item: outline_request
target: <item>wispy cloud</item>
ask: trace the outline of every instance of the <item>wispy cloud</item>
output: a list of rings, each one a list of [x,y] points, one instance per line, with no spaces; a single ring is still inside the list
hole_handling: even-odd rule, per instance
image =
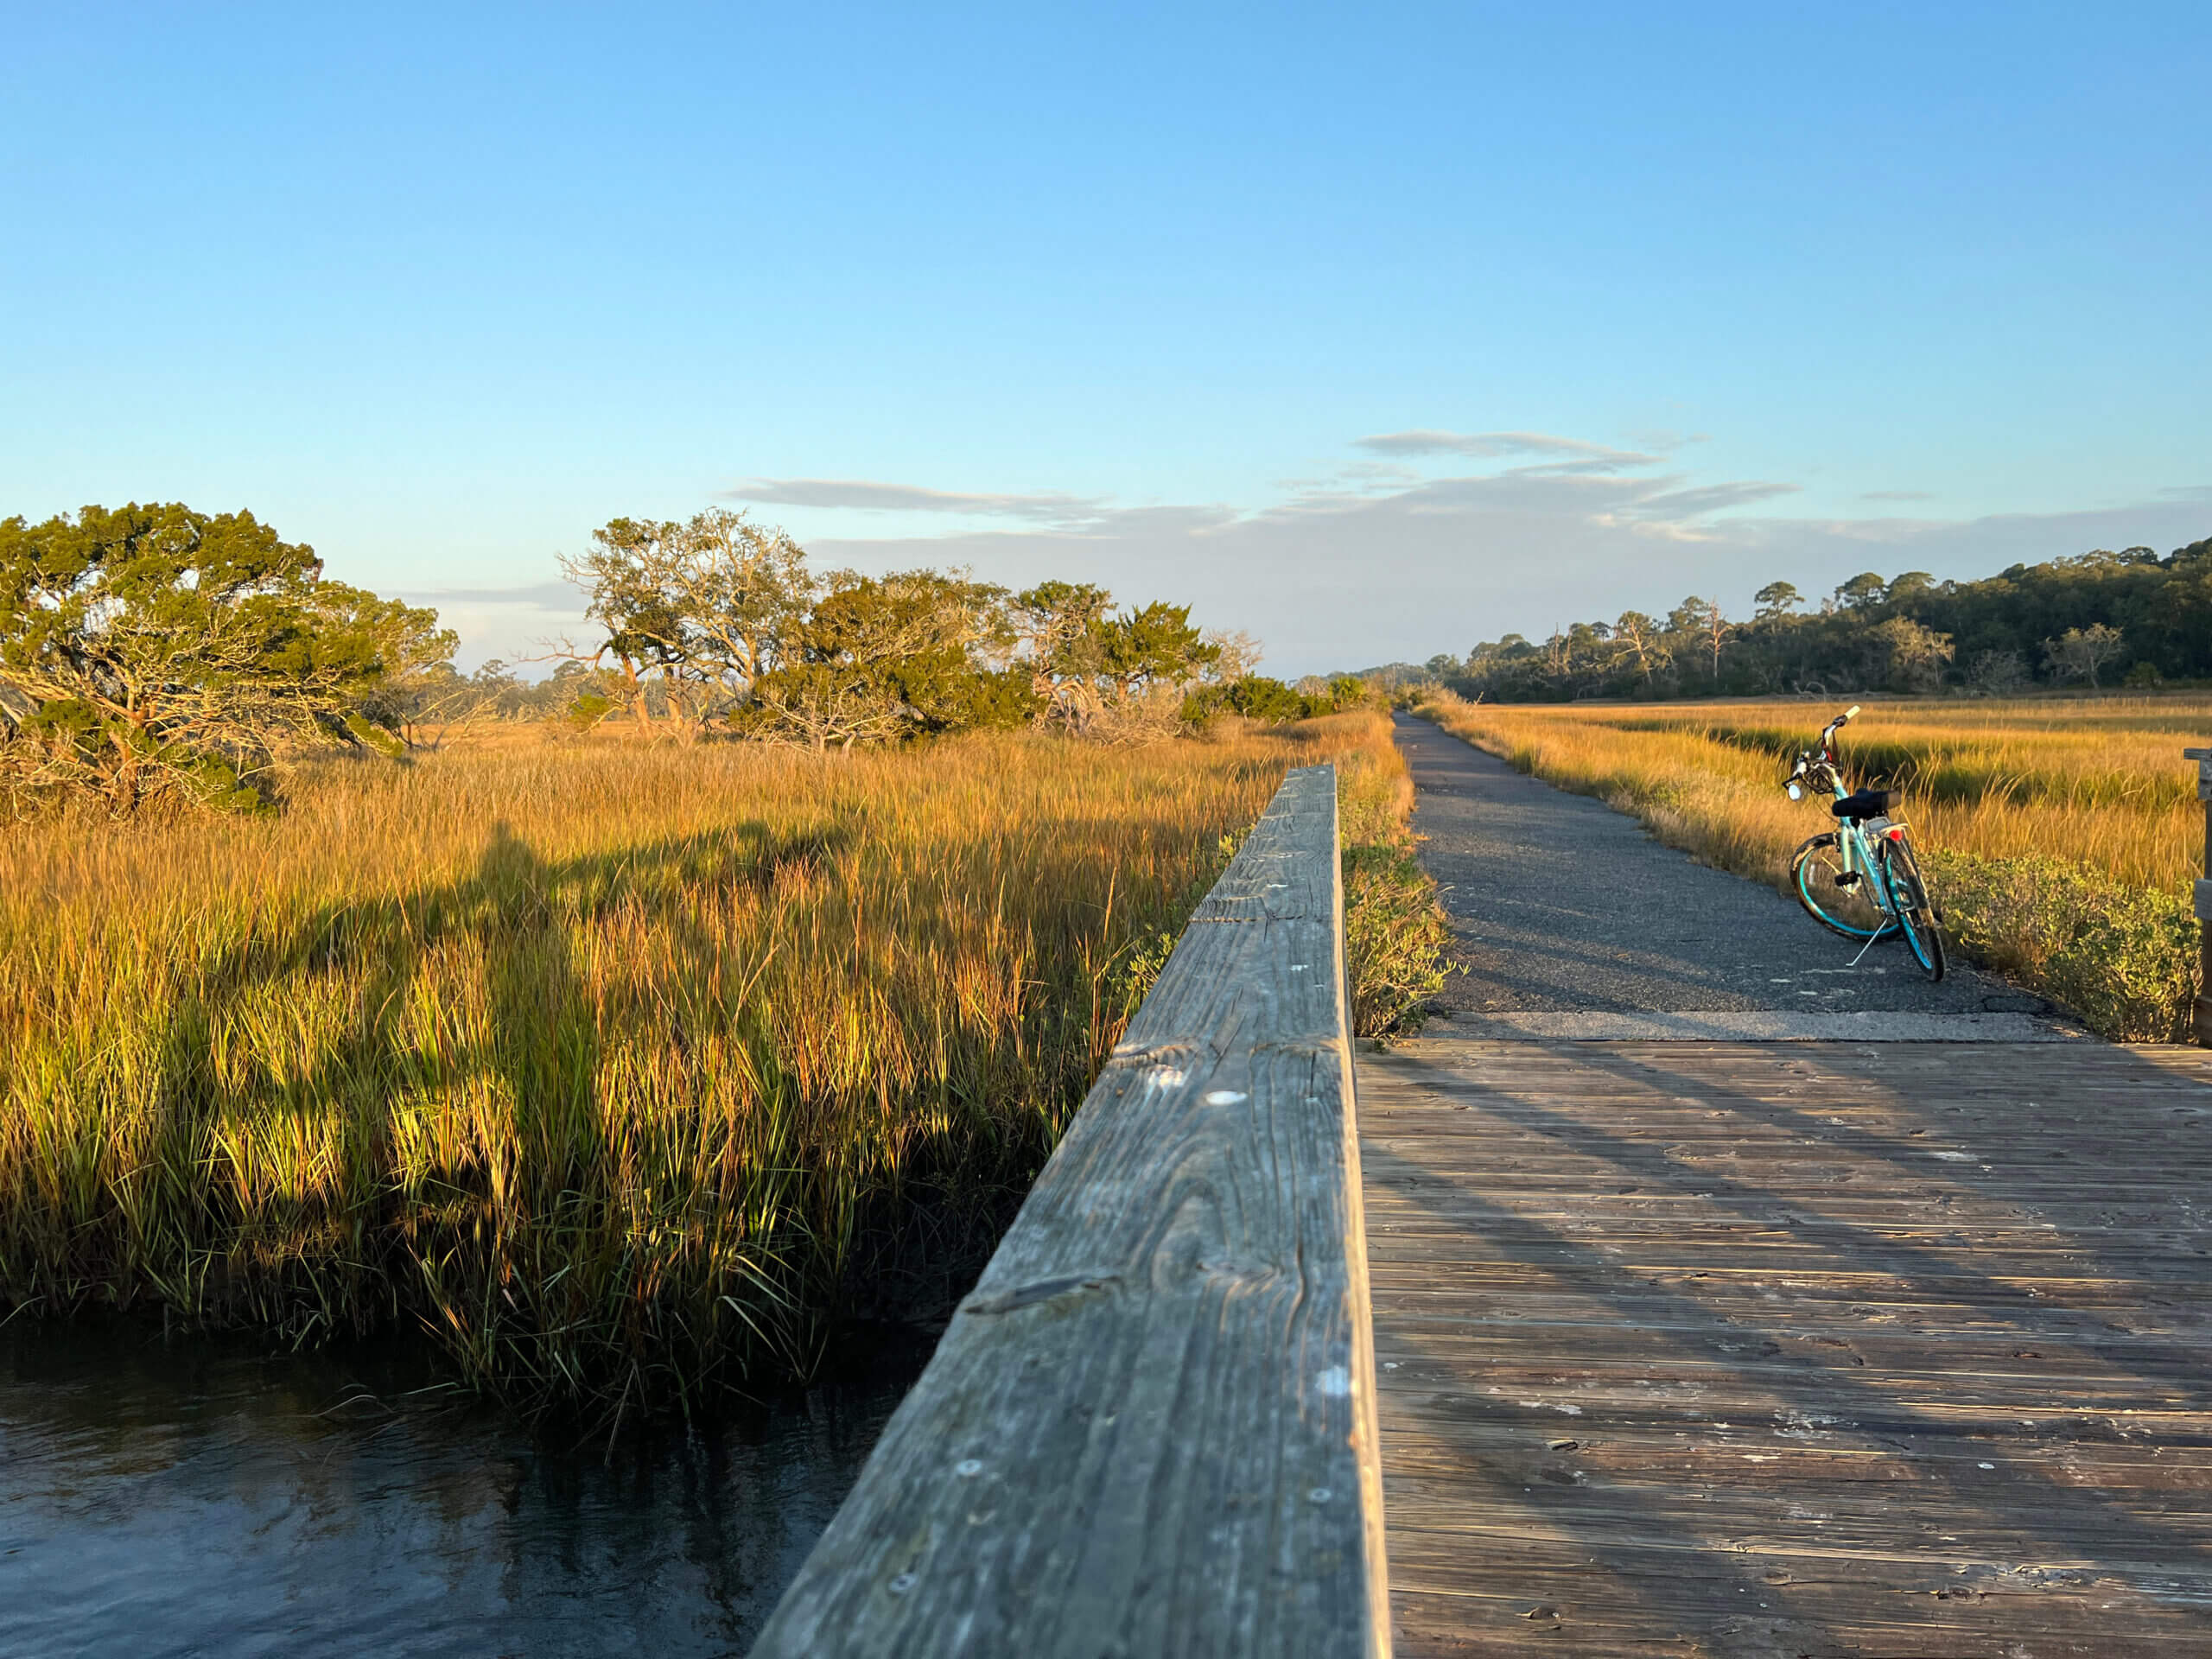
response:
[[[585,599],[575,587],[556,580],[504,588],[481,587],[410,590],[401,595],[410,602],[435,607],[442,624],[459,633],[461,665],[472,670],[492,657],[518,664],[542,655],[545,642],[564,637],[598,639],[597,631],[583,618]]]
[[[1870,502],[1895,503],[1910,503],[1933,500],[1937,498],[1931,493],[1916,491],[1877,491],[1863,493],[1858,499]]]
[[[505,588],[461,588],[417,590],[406,596],[429,602],[501,606],[563,612],[579,610],[583,601],[576,587],[563,581],[551,581]]]
[[[1629,518],[1680,524],[1708,517],[1727,510],[1797,493],[1802,486],[1790,483],[1755,480],[1741,480],[1700,486],[1663,490],[1628,504],[1622,511]]]
[[[1079,524],[1096,520],[1103,505],[1102,499],[1056,492],[1026,493],[985,493],[943,491],[910,485],[862,480],[750,478],[719,493],[721,499],[747,503],[875,512],[925,512],[987,518],[1007,518],[1046,524]]]
[[[1571,465],[1587,469],[1641,467],[1657,463],[1661,454],[1620,449],[1575,439],[1527,431],[1496,431],[1465,435],[1427,428],[1366,436],[1356,441],[1357,447],[1388,457],[1449,454],[1485,459],[1529,456],[1541,457],[1552,465]]]

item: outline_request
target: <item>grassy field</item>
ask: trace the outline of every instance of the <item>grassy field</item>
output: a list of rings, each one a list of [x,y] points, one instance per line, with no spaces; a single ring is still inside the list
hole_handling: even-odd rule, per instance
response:
[[[2212,699],[2113,698],[1872,702],[1844,734],[1840,750],[1849,780],[1904,788],[1909,820],[1953,936],[1973,957],[2074,1007],[2103,1034],[2131,1041],[2183,1037],[2197,983],[2197,945],[2188,883],[2202,872],[2203,823],[2193,766],[2179,752],[2212,740]],[[1821,804],[1789,802],[1780,785],[1789,762],[1846,701],[1635,705],[1471,705],[1446,696],[1423,704],[1423,713],[1522,769],[1637,815],[1662,839],[1725,868],[1783,885],[1793,848],[1829,824]]]
[[[0,846],[0,1306],[46,1313],[107,1304],[157,1306],[184,1323],[262,1326],[304,1342],[330,1332],[421,1325],[447,1346],[464,1376],[524,1404],[589,1403],[608,1416],[739,1381],[807,1372],[839,1312],[912,1312],[972,1270],[1112,1046],[1184,920],[1291,765],[1338,758],[1357,913],[1366,918],[1359,1005],[1371,1029],[1418,997],[1433,902],[1404,855],[1408,787],[1382,715],[1368,713],[1121,752],[1025,735],[952,740],[920,751],[823,758],[732,744],[673,747],[571,740],[433,755],[411,766],[336,764],[303,779],[285,817],[118,826],[88,817],[16,827]]]

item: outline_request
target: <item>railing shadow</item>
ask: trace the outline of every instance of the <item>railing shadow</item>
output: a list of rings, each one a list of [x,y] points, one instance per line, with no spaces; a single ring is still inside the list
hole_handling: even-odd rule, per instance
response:
[[[2076,1346],[2088,1371],[2106,1370],[2203,1404],[2212,1397],[2203,1380],[2204,1352],[2167,1342],[2099,1343],[2114,1333],[2094,1315],[2037,1300],[1936,1249],[1883,1237],[1841,1219],[1806,1223],[1808,1199],[1771,1192],[1706,1165],[1688,1170],[1659,1144],[1541,1102],[1489,1087],[1477,1075],[1400,1058],[1390,1065],[1410,1085],[1434,1087],[1511,1137],[1530,1135],[1592,1161],[1648,1193],[1704,1199],[1733,1218],[1784,1227],[1830,1260],[1795,1272],[1872,1272],[1905,1281],[1942,1277],[1981,1314],[2012,1325],[2045,1354],[2057,1343]],[[1558,1281],[1562,1300],[1599,1303],[1647,1344],[1707,1365],[1732,1353],[1758,1355],[1776,1317],[1756,1303],[1730,1310],[1627,1268],[1621,1255],[1530,1217],[1465,1181],[1451,1182],[1383,1143],[1415,1129],[1414,1124],[1364,1125],[1363,1155],[1367,1180],[1478,1240],[1481,1259],[1516,1262]],[[2114,1577],[2141,1579],[2145,1562],[2202,1573],[2204,1535],[2200,1516],[2160,1522],[2111,1497],[2038,1478],[2013,1462],[1980,1471],[1969,1490],[1937,1462],[1913,1462],[1915,1513],[1978,1516],[2039,1539],[2055,1555],[2104,1558]],[[1838,1432],[1866,1436],[1898,1450],[1961,1438],[1961,1427],[1897,1399],[1841,1351],[1827,1363],[1801,1347],[1787,1356],[1763,1355],[1742,1375],[1773,1395],[1777,1421],[1835,1413],[1837,1398],[1853,1402]],[[1919,1182],[1930,1179],[1878,1135],[1815,1119],[1788,1107],[1624,1055],[1577,1049],[1575,1059],[1606,1077],[1611,1096],[1625,1083],[1674,1101],[1694,1093],[1707,1108],[1734,1112],[1799,1141],[1818,1137]],[[1618,1560],[1612,1530],[1578,1520],[1571,1491],[1522,1496],[1476,1463],[1466,1471],[1492,1497],[1570,1535],[1576,1559]],[[1760,1584],[1760,1595],[1789,1607],[1789,1618],[1831,1644],[1841,1640],[1787,1585]],[[1380,1345],[1424,1352],[1421,1321],[1394,1316],[1378,1296]],[[1467,1408],[1492,1421],[1523,1415],[1493,1395],[1472,1395]],[[1714,1540],[1700,1558],[1723,1573],[1742,1560]],[[2186,1623],[2175,1603],[2158,1604],[2159,1586],[2139,1581],[2133,1586],[2166,1617]],[[2076,1422],[2056,1432],[2086,1442],[2123,1438]],[[1558,1419],[1529,1412],[1529,1432],[1559,1432]],[[2197,1446],[2212,1443],[2196,1433],[2161,1438],[2159,1444]],[[1598,1429],[1608,1408],[1593,1405],[1579,1427]],[[1680,1515],[1654,1510],[1651,1526],[1680,1528]],[[1613,1487],[1609,1499],[1633,1508],[1634,1490]],[[1878,1060],[1856,1063],[1876,1088]],[[2113,1278],[2128,1279],[2127,1262],[2105,1262]]]

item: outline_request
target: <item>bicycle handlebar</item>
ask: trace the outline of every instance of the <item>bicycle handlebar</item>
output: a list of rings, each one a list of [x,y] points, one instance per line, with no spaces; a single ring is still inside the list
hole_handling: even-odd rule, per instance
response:
[[[1859,705],[1853,705],[1831,721],[1821,733],[1821,747],[1825,751],[1834,735],[1840,728],[1862,712]]]
[[[1816,749],[1808,751],[1801,754],[1786,783],[1796,799],[1797,780],[1814,770],[1815,763],[1829,767],[1831,779],[1834,775],[1833,742],[1837,731],[1861,712],[1861,706],[1854,704],[1834,718],[1821,731]]]

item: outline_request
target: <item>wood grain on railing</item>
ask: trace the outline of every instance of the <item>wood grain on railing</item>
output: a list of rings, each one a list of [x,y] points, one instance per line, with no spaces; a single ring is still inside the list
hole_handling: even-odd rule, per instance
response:
[[[1122,1656],[1387,1655],[1389,1637],[1372,1353],[1345,987],[1333,769],[1294,771],[1190,925],[977,1285],[753,1650],[757,1659],[890,1656]]]

